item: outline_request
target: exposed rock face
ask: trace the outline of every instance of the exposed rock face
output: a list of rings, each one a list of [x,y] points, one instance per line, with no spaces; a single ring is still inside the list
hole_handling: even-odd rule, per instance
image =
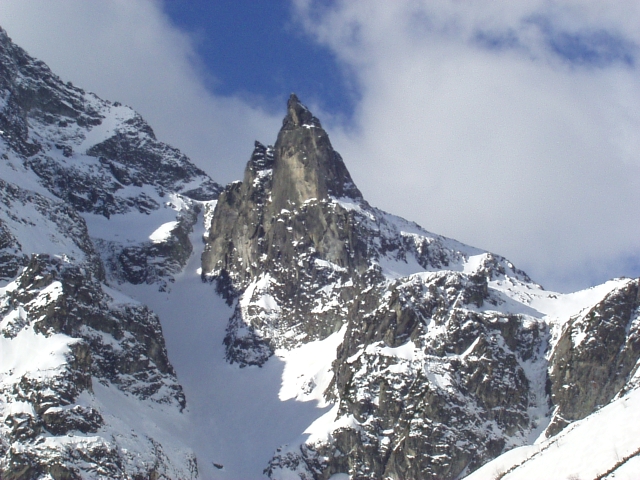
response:
[[[339,265],[353,263],[343,243],[349,241],[347,234],[342,232],[332,211],[321,208],[334,198],[347,197],[354,200],[362,199],[338,153],[332,149],[328,136],[316,118],[292,95],[288,103],[288,112],[274,147],[266,147],[257,142],[242,183],[231,184],[223,192],[216,207],[208,236],[211,240],[203,257],[203,271],[217,274],[224,272],[245,276],[234,280],[242,284],[262,271],[257,263],[263,255],[279,257],[285,255],[290,262],[296,252],[290,247],[293,237],[307,236],[305,230],[313,231],[312,247],[321,249],[320,255]],[[294,235],[294,225],[284,225],[287,214],[296,209],[305,209],[306,215],[300,220],[311,224],[298,226]],[[294,222],[300,217],[289,215]]]
[[[338,456],[339,471],[346,471],[372,478],[456,478],[464,469],[473,470],[487,459],[499,455],[505,447],[523,441],[535,426],[529,411],[530,406],[544,401],[543,393],[525,373],[526,365],[542,357],[545,326],[539,322],[527,321],[520,315],[480,310],[466,294],[476,286],[462,275],[435,274],[429,277],[398,282],[386,291],[382,302],[360,321],[350,323],[335,365],[335,380],[340,413],[353,416],[357,427],[336,431],[332,447],[342,452],[362,449],[362,458],[346,455]],[[491,307],[502,303],[494,291],[480,298]],[[397,354],[393,349],[401,349],[406,357]]]
[[[549,436],[556,434],[570,422],[584,418],[608,403],[619,393],[635,386],[629,383],[637,371],[640,354],[640,303],[639,280],[635,279],[614,290],[592,308],[571,319],[564,327],[551,358],[550,373],[551,396],[555,409],[553,419],[547,431]]]
[[[312,325],[306,319],[322,292],[309,292],[309,285],[326,286],[340,284],[341,296],[347,301],[353,294],[351,271],[366,271],[366,245],[362,244],[353,221],[354,214],[336,203],[333,195],[339,195],[352,201],[361,199],[361,195],[353,183],[339,155],[334,151],[318,120],[292,95],[288,104],[288,112],[274,148],[257,144],[242,181],[230,185],[221,194],[214,212],[203,261],[203,273],[216,279],[219,288],[230,300],[240,291],[247,290],[230,325],[226,341],[229,359],[244,364],[263,364],[278,345],[293,345],[304,336],[309,339],[322,338],[340,329],[344,320],[339,312],[326,311],[315,317],[319,320]],[[248,306],[252,295],[275,299],[273,306],[286,311],[278,313],[279,332],[288,336],[267,335],[273,341],[265,343],[261,340],[263,328],[272,329],[271,322],[263,320],[276,311]],[[262,279],[254,288],[246,289],[257,277]],[[244,319],[251,314],[256,320],[247,325]]]
[[[287,106],[287,113],[274,148],[274,170],[272,194],[272,208],[274,212],[301,205],[310,200],[326,200],[331,197],[361,199],[361,194],[353,182],[339,154],[333,150],[328,137],[318,121],[305,106],[301,104],[296,96],[292,93]]]

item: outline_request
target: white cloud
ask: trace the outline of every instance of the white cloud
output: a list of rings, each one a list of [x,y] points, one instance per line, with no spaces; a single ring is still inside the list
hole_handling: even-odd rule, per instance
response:
[[[148,121],[160,139],[179,148],[218,181],[224,183],[239,178],[252,151],[254,138],[269,142],[280,125],[280,115],[272,115],[237,98],[214,96],[205,88],[203,79],[206,74],[198,61],[190,36],[173,26],[162,10],[162,3],[157,0],[120,0],[102,1],[68,0],[0,0],[0,24],[14,41],[32,55],[46,62],[55,73],[79,86],[104,98],[130,105]]]
[[[548,288],[572,289],[616,275],[640,273],[630,259],[640,256],[640,117],[639,32],[640,8],[636,2],[497,2],[346,0],[328,3],[309,0],[295,0],[299,20],[317,41],[329,47],[356,78],[362,94],[353,126],[327,125],[356,182],[371,203],[411,219],[429,229],[506,256]]]
[[[372,204],[414,220],[431,230],[507,256],[548,288],[571,288],[616,275],[640,273],[640,78],[638,67],[640,60],[640,3],[633,1],[580,0],[519,2],[487,0],[465,2],[450,0],[294,0],[298,19],[315,40],[331,49],[351,76],[361,95],[352,123],[344,125],[317,111],[365,196]],[[45,62],[64,79],[111,100],[131,105],[147,119],[161,139],[180,148],[221,183],[240,177],[255,140],[273,142],[282,118],[238,98],[214,96],[204,87],[205,67],[199,63],[190,35],[174,27],[163,12],[161,0],[116,0],[93,2],[82,0],[0,0],[0,24],[19,45]]]

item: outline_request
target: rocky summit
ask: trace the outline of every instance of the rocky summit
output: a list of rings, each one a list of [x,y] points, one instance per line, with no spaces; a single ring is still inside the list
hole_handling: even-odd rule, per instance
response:
[[[178,150],[159,141],[148,124],[131,108],[104,100],[61,80],[0,32],[0,477],[4,479],[131,479],[260,478],[283,479],[491,479],[544,478],[557,473],[564,478],[626,478],[640,467],[639,423],[640,280],[620,278],[571,295],[546,291],[505,258],[429,232],[418,225],[368,205],[319,121],[295,95],[290,96],[281,129],[272,147],[256,142],[242,180],[221,188]],[[632,433],[605,437],[608,425],[620,425]],[[606,437],[608,442],[585,458],[583,451]]]

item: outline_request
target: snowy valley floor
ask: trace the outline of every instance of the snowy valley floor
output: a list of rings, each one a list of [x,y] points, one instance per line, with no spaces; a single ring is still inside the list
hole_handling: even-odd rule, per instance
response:
[[[203,228],[201,220],[190,238],[195,248],[186,268],[169,287],[170,292],[159,292],[156,285],[133,286],[129,284],[119,286],[127,294],[152,308],[160,317],[170,359],[186,394],[189,425],[184,441],[193,448],[197,456],[201,479],[245,479],[264,478],[263,471],[277,448],[290,442],[299,443],[306,428],[330,407],[319,408],[317,401],[280,400],[289,397],[284,390],[291,390],[292,384],[281,392],[285,362],[275,355],[261,368],[255,367],[240,368],[225,361],[223,339],[231,310],[215,292],[213,286],[202,282],[199,273]]]

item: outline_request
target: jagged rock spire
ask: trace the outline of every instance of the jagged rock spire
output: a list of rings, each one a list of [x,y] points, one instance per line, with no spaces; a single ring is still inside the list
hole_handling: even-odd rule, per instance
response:
[[[241,291],[259,270],[265,268],[282,268],[292,262],[297,262],[297,248],[311,248],[319,258],[355,270],[366,268],[366,261],[356,251],[354,240],[345,238],[350,227],[346,225],[337,226],[337,222],[345,222],[347,217],[335,217],[332,198],[346,198],[366,204],[338,153],[333,150],[328,136],[318,120],[293,93],[287,102],[287,112],[274,146],[266,147],[257,141],[242,181],[228,185],[220,197],[213,215],[206,248],[202,256],[203,274],[223,280],[217,284],[224,291]],[[295,221],[287,216],[292,212],[295,216]]]
[[[362,195],[355,185],[339,154],[333,149],[328,136],[317,119],[300,101],[296,95],[292,93],[287,104],[287,113],[277,139],[274,149],[273,200],[275,208],[288,208],[292,205],[298,205],[313,198],[320,200],[329,198],[331,196],[361,199]]]
[[[283,121],[283,129],[294,129],[294,128],[306,125],[321,128],[319,120],[314,116],[312,114],[308,108],[302,104],[295,93],[292,93],[287,103],[287,114]]]

